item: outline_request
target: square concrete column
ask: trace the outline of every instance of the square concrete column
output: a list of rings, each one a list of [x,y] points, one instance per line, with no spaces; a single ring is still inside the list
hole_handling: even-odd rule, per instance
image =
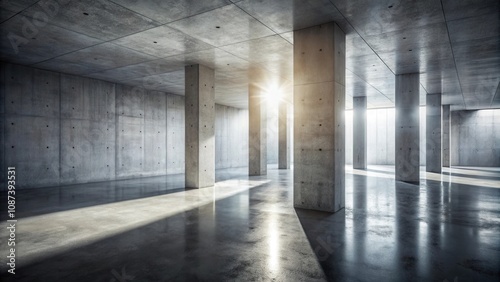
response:
[[[426,171],[429,172],[442,173],[441,144],[441,133],[442,115],[441,94],[428,94],[426,97]]]
[[[451,127],[450,118],[451,114],[450,109],[450,105],[443,105],[442,108],[442,166],[445,167],[450,167],[450,154],[451,148],[450,133]]]
[[[262,83],[263,80],[259,73],[252,73],[250,77],[248,94],[249,96],[248,104],[249,102],[249,176],[266,175],[267,173],[267,140],[266,136],[267,124],[267,106],[265,102],[265,95]],[[259,72],[254,70],[253,72]]]
[[[278,124],[279,122],[278,128],[279,132],[278,151],[278,169],[290,169],[290,151],[289,144],[290,144],[289,140],[290,132],[289,128],[288,109],[289,106],[286,100],[281,100],[279,103],[279,119]]]
[[[367,169],[367,118],[366,114],[367,108],[367,97],[353,97],[353,169]]]
[[[189,65],[185,67],[185,186],[188,188],[200,188],[213,186],[215,182],[215,132],[214,134],[215,112],[214,77],[214,70],[202,65]]]
[[[419,99],[419,73],[407,74],[396,75],[396,88],[395,97],[396,113],[395,146],[395,172],[396,180],[401,181],[415,183],[419,183],[420,148],[419,141],[420,136]]]
[[[345,119],[344,115],[345,103],[345,34],[334,22],[294,31],[294,206],[300,208],[335,212],[345,207]]]

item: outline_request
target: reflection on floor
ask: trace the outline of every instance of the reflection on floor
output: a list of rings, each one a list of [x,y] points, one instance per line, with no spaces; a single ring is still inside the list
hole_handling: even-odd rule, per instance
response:
[[[393,167],[373,166],[366,171],[346,169],[346,209],[334,214],[293,209],[292,170],[269,169],[267,177],[246,177],[246,168],[217,171],[217,185],[213,188],[197,190],[183,189],[183,175],[126,180],[19,191],[17,204],[16,253],[16,276],[6,273],[7,237],[6,211],[1,213],[1,241],[4,247],[0,248],[2,281],[184,281],[211,280],[344,281],[446,281],[498,281],[500,277],[500,191],[500,168],[446,168],[442,175],[423,172],[420,186],[393,181]],[[5,202],[4,192],[0,201]]]

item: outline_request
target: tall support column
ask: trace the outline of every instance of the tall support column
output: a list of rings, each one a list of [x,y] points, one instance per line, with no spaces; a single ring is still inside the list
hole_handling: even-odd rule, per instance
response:
[[[294,31],[294,207],[335,212],[345,207],[345,119],[344,115],[345,103],[345,34],[334,22]]]
[[[202,65],[189,65],[185,67],[185,174],[185,186],[189,188],[200,188],[213,186],[215,182],[215,138],[214,134],[215,112],[214,77],[214,70]]]
[[[419,141],[420,136],[419,132],[420,128],[419,113],[419,73],[414,74],[406,74],[396,75],[396,83],[395,102],[396,108],[395,151],[395,170],[396,180],[415,183],[419,183],[420,148]]]
[[[250,77],[249,88],[248,92],[249,96],[248,102],[249,104],[249,176],[266,175],[267,173],[267,139],[266,135],[267,125],[267,106],[264,99],[265,96],[263,92],[264,90],[261,85],[263,80],[259,73],[252,73]]]
[[[367,118],[366,114],[367,108],[367,97],[354,97],[353,100],[353,169],[367,169]]]
[[[426,171],[429,172],[442,173],[441,136],[442,129],[441,127],[442,117],[441,94],[428,94],[426,97]]]
[[[278,128],[279,132],[278,157],[278,163],[279,161],[278,168],[281,169],[290,169],[290,161],[289,134],[288,109],[289,105],[288,105],[287,101],[281,100],[279,103],[279,124]]]
[[[450,133],[451,126],[450,119],[451,114],[450,109],[450,105],[443,105],[442,108],[442,166],[445,167],[450,167],[450,154],[451,148]]]

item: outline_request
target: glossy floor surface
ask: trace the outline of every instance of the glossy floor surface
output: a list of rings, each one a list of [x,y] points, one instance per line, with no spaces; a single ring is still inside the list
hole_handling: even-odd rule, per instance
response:
[[[442,175],[422,172],[420,186],[393,181],[393,167],[374,166],[365,171],[346,169],[346,209],[334,214],[294,209],[292,203],[292,170],[269,169],[266,177],[246,177],[247,168],[218,171],[216,187],[198,190],[184,190],[182,175],[138,179],[18,191],[16,234],[16,275],[6,274],[6,211],[3,205],[1,215],[1,281],[225,281],[229,280],[296,281],[499,281],[500,274],[500,170],[493,168],[446,168]],[[5,202],[4,191],[0,201]]]

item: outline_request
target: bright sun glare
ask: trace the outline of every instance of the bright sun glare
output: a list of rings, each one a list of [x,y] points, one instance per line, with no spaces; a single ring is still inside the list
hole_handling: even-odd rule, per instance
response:
[[[280,86],[276,84],[272,84],[268,89],[266,89],[265,93],[266,97],[265,97],[267,102],[270,103],[274,104],[278,104],[281,98],[282,93]]]

